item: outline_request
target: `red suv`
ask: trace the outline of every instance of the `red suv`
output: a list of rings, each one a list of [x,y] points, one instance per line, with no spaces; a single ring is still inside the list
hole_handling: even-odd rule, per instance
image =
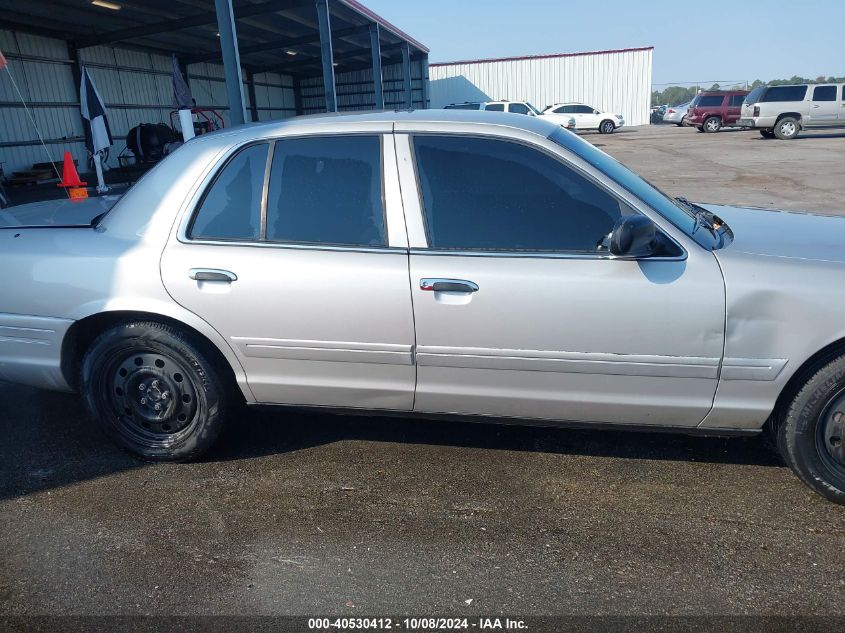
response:
[[[749,91],[709,91],[698,94],[690,104],[688,112],[683,121],[684,125],[697,127],[700,132],[716,133],[724,126],[735,126],[741,115],[742,105]]]

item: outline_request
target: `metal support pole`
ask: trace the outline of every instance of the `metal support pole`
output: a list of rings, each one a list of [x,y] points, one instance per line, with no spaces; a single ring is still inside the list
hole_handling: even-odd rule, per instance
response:
[[[335,79],[333,50],[331,36],[331,27],[329,5],[329,0],[317,0],[316,5],[318,16],[325,97],[325,106],[327,112],[338,112]]]
[[[251,118],[253,122],[259,121],[258,107],[255,88],[254,75],[251,71],[247,71],[246,76],[248,94],[249,98]]]
[[[300,115],[304,114],[303,102],[302,87],[302,83],[300,78],[296,77],[293,80],[294,102],[294,106],[296,115]]]
[[[244,124],[246,120],[242,73],[240,63],[235,20],[233,12],[232,0],[215,0],[215,6],[216,10],[221,49],[223,57],[224,70],[229,108],[230,124],[234,126]]]
[[[401,47],[402,53],[403,84],[403,88],[405,97],[405,107],[408,109],[412,109],[413,105],[412,96],[411,73],[410,54],[410,46],[408,42],[403,42]]]
[[[423,96],[423,108],[427,110],[430,106],[429,84],[430,80],[429,75],[429,57],[426,53],[421,59],[422,90]]]
[[[383,76],[381,58],[380,29],[378,23],[371,23],[369,28],[372,56],[372,70],[374,86],[375,104],[375,110],[385,110],[384,89]]]

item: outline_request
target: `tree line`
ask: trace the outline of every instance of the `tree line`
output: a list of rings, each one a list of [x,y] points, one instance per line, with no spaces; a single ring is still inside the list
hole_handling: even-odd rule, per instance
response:
[[[653,106],[668,104],[669,105],[677,105],[688,103],[700,90],[715,90],[724,89],[718,84],[714,84],[710,87],[702,86],[670,86],[661,91],[653,91],[651,101]],[[778,79],[766,82],[758,79],[748,84],[749,91],[761,85],[784,85],[810,83],[845,83],[845,77],[831,77],[820,76],[814,79],[795,76],[788,79]],[[723,88],[745,88],[745,84],[740,86],[733,84]]]

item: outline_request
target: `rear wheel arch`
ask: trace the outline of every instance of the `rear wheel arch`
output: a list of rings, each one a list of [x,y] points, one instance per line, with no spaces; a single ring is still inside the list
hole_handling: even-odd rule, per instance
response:
[[[803,123],[801,114],[797,112],[785,112],[780,114],[779,114],[777,118],[776,123],[784,118],[788,117],[796,119],[802,125]]]
[[[68,384],[75,389],[79,388],[80,369],[86,352],[101,334],[118,325],[142,321],[151,321],[174,327],[186,335],[214,364],[227,383],[230,393],[241,401],[245,401],[245,395],[240,387],[235,371],[226,356],[215,343],[195,328],[175,318],[154,313],[139,311],[120,310],[96,313],[74,322],[65,335],[62,342],[61,357],[61,370]]]

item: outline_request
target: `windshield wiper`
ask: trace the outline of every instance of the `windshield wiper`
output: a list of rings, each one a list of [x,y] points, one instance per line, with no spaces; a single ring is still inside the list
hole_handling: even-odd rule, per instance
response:
[[[720,218],[710,211],[701,206],[691,202],[684,197],[676,197],[675,200],[685,206],[693,215],[695,222],[692,232],[694,234],[699,228],[703,226],[715,234],[725,224]]]

